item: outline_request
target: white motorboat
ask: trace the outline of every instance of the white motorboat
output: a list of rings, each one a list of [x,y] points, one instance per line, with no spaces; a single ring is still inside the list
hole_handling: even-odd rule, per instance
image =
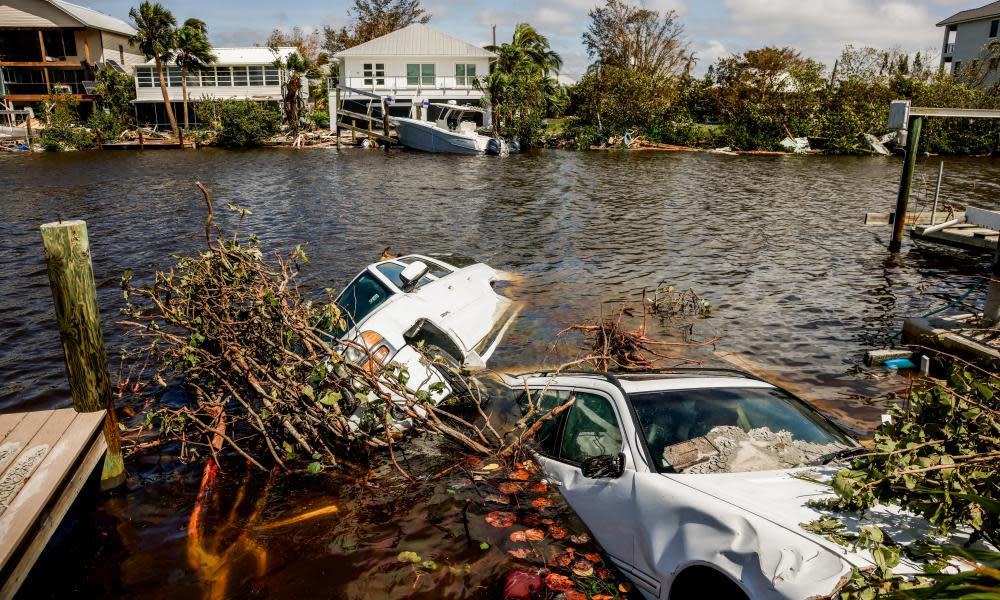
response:
[[[426,152],[465,154],[484,154],[491,138],[477,132],[478,125],[474,120],[462,120],[463,115],[470,113],[486,113],[483,108],[466,105],[432,103],[428,106],[444,109],[435,121],[428,121],[410,118],[394,117],[392,120],[396,127],[400,143],[405,147]]]

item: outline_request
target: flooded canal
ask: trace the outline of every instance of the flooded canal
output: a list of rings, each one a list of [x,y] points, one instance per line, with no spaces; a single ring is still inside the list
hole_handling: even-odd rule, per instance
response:
[[[823,410],[855,432],[877,419],[885,402],[905,386],[905,378],[862,366],[865,350],[890,345],[904,318],[942,306],[969,288],[988,260],[906,244],[900,257],[886,254],[888,227],[863,227],[864,212],[892,210],[901,163],[896,159],[708,155],[699,153],[582,153],[551,151],[502,159],[335,150],[94,153],[0,157],[0,269],[3,342],[0,346],[0,410],[67,404],[68,392],[37,225],[61,218],[87,219],[111,363],[122,340],[116,321],[122,298],[117,281],[127,267],[140,276],[171,264],[170,254],[191,252],[204,242],[204,203],[193,182],[200,179],[223,206],[233,201],[253,211],[244,227],[277,252],[305,242],[311,259],[301,283],[314,292],[341,285],[388,246],[395,252],[460,252],[524,277],[516,292],[527,306],[492,363],[503,369],[558,363],[573,355],[573,339],[556,343],[555,333],[574,322],[597,315],[602,301],[631,297],[662,282],[693,290],[713,303],[711,316],[692,323],[694,339],[722,338],[712,350],[740,353],[781,378],[810,390]],[[467,532],[454,477],[423,488],[346,476],[291,477],[272,482],[231,471],[219,477],[229,503],[214,507],[206,523],[202,569],[192,568],[188,524],[202,472],[165,456],[148,456],[134,466],[126,493],[81,496],[21,591],[21,598],[90,597],[486,597],[487,584],[510,565],[495,531]],[[947,159],[943,201],[998,209],[1000,162],[986,159]],[[928,207],[938,160],[923,159],[914,182],[918,206]],[[452,570],[424,577],[396,559],[409,549]],[[451,463],[430,444],[411,457],[430,473]],[[332,504],[338,512],[279,529],[265,525]],[[722,364],[706,349],[695,354],[712,366]],[[652,325],[651,335],[673,335]],[[978,291],[968,301],[982,303]]]

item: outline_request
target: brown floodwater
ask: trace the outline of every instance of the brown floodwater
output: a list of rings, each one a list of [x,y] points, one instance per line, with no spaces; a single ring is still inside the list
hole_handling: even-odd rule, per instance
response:
[[[37,226],[59,218],[87,219],[111,363],[124,340],[115,322],[121,301],[118,279],[127,267],[142,277],[170,264],[172,254],[191,252],[202,244],[204,204],[193,182],[199,179],[216,195],[218,208],[232,201],[253,210],[244,227],[277,252],[304,242],[311,259],[301,284],[312,293],[341,285],[388,246],[395,252],[461,252],[522,276],[515,292],[526,307],[492,364],[507,369],[560,363],[577,354],[576,338],[555,338],[566,325],[600,314],[602,302],[628,298],[663,283],[694,290],[712,303],[711,316],[675,325],[649,321],[650,334],[677,339],[722,339],[689,355],[718,366],[712,350],[740,353],[779,378],[805,388],[827,414],[860,433],[905,386],[905,377],[862,365],[865,350],[892,345],[904,318],[945,305],[968,289],[987,265],[987,258],[906,244],[900,256],[886,254],[887,227],[863,227],[864,212],[892,210],[900,167],[899,159],[649,153],[544,151],[504,159],[358,151],[197,151],[0,155],[0,323],[0,411],[66,405],[68,392]],[[231,464],[218,476],[197,537],[187,531],[203,471],[166,452],[132,461],[127,489],[105,496],[90,488],[79,498],[24,586],[20,597],[329,597],[333,598],[490,597],[501,574],[512,566],[503,533],[484,524],[475,487],[464,468],[422,486],[392,476],[296,475],[270,479]],[[1000,161],[949,157],[943,191],[943,201],[998,209]],[[411,448],[406,459],[416,473],[435,473],[456,461],[448,451],[429,439]],[[914,184],[918,206],[927,206],[939,159],[921,159]],[[401,551],[413,551],[440,567],[427,573],[397,560]],[[285,520],[317,510],[321,515],[288,524]],[[218,209],[223,226],[233,226],[235,216]],[[982,303],[981,290],[967,300]]]

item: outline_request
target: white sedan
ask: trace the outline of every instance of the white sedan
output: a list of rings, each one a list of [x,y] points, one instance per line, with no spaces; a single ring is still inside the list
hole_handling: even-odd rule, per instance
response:
[[[505,376],[505,382],[522,411],[535,419],[574,398],[570,407],[542,424],[536,436],[538,462],[613,561],[645,597],[665,599],[704,598],[799,599],[828,596],[854,566],[870,566],[868,559],[799,526],[822,515],[805,504],[809,499],[829,497],[829,488],[796,476],[808,472],[831,473],[830,462],[860,450],[860,446],[825,417],[787,392],[738,371],[680,370],[673,372],[641,374],[566,373]]]
[[[440,401],[452,393],[447,374],[424,359],[417,347],[423,347],[455,366],[482,368],[496,349],[519,309],[512,300],[497,293],[492,286],[509,276],[475,260],[455,255],[428,256],[415,254],[381,261],[370,265],[355,277],[336,299],[343,320],[335,334],[350,343],[343,352],[347,359],[374,369],[394,362],[406,367],[409,375],[408,388],[429,391],[434,401]]]

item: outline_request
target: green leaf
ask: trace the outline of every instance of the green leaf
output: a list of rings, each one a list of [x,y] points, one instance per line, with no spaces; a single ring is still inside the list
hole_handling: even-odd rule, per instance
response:
[[[319,402],[324,405],[330,406],[335,405],[342,399],[342,394],[337,391],[329,391],[320,396]]]
[[[481,542],[479,545],[480,549],[484,551],[490,549],[490,545],[486,542]]]
[[[397,558],[399,562],[408,563],[419,563],[423,560],[418,553],[411,551],[403,551],[398,554]]]
[[[311,400],[315,400],[315,396],[313,388],[309,385],[305,385],[301,390],[302,395],[310,399]]]
[[[319,473],[323,468],[320,462],[316,461],[309,464],[307,470],[309,473],[314,475]]]

